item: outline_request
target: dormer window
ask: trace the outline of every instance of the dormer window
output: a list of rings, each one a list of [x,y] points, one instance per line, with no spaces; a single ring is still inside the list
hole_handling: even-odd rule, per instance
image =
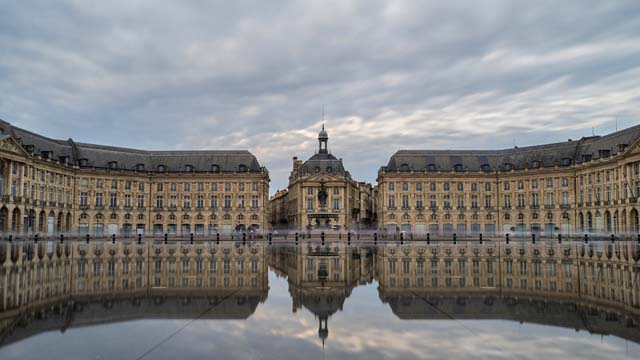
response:
[[[427,171],[431,172],[435,172],[436,170],[437,169],[435,164],[428,164],[427,169]]]
[[[481,166],[481,170],[484,172],[489,172],[491,169],[489,164],[484,164],[482,165]]]
[[[240,164],[238,167],[239,172],[246,172],[247,170],[247,166],[243,164]]]
[[[216,164],[213,164],[211,167],[212,172],[216,173],[220,172],[220,166]]]
[[[621,152],[625,151],[628,146],[627,144],[618,144],[618,148],[619,152]]]
[[[602,158],[606,158],[610,156],[610,150],[608,149],[603,149],[599,150],[599,157]]]
[[[531,168],[536,169],[541,167],[541,162],[537,160],[533,160],[531,163]]]
[[[166,172],[167,169],[165,165],[158,165],[157,170],[158,168],[158,172]]]
[[[332,167],[328,166],[326,169],[327,174],[328,173],[331,173],[333,171]]]
[[[409,165],[406,163],[402,163],[400,167],[400,171],[407,172],[409,171]]]
[[[571,164],[571,158],[563,158],[561,161],[561,165],[564,166],[570,166]]]
[[[69,157],[67,156],[59,156],[59,163],[67,165],[66,164],[68,163]]]
[[[138,171],[144,171],[145,165],[141,163],[135,166],[135,170]]]
[[[187,164],[186,166],[185,164],[185,171],[188,172],[192,172],[194,171],[194,167],[191,165]]]
[[[51,151],[41,151],[41,156],[45,159],[49,159],[53,156],[53,152]]]
[[[505,163],[504,166],[504,170],[507,171],[511,171],[513,168],[513,164],[509,163]]]
[[[34,150],[35,150],[35,146],[33,145],[24,145],[24,149],[29,153],[33,154]]]
[[[590,154],[583,154],[582,157],[582,161],[585,162],[590,162],[592,159],[592,155]]]
[[[88,159],[84,158],[82,158],[78,160],[78,162],[79,166],[84,167],[88,166]]]
[[[110,161],[108,164],[108,168],[111,169],[116,169],[118,168],[118,164],[117,161]]]
[[[461,164],[455,164],[454,167],[454,171],[457,172],[462,172],[463,170],[463,165]]]

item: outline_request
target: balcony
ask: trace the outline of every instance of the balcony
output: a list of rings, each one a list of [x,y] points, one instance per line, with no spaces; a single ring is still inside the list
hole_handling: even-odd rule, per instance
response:
[[[503,206],[503,210],[510,210],[511,208],[511,206]]]
[[[405,206],[401,207],[401,210],[410,210],[412,209],[408,206]]]
[[[253,206],[249,209],[252,211],[259,211],[260,209],[260,207],[258,206]]]
[[[80,210],[88,210],[89,208],[90,207],[86,204],[81,204],[79,207]]]
[[[485,206],[484,209],[488,211],[494,210],[493,209],[493,207],[491,206]]]
[[[432,206],[430,206],[429,209],[434,211],[438,209],[438,207],[434,205]]]
[[[387,210],[396,210],[398,209],[394,206],[389,206],[388,205]]]
[[[115,205],[111,206],[109,206],[109,209],[112,210],[119,210],[119,206]]]
[[[464,210],[467,208],[464,206],[457,206],[457,210]]]
[[[545,205],[545,209],[550,210],[555,208],[555,205],[550,204],[546,204],[548,205]]]
[[[415,209],[420,211],[423,210],[424,210],[424,206],[420,205],[418,206],[416,206]]]
[[[146,208],[142,206],[143,207],[139,206],[135,209],[137,209],[137,211],[145,211]]]
[[[132,206],[129,205],[129,206],[126,205],[122,208],[127,211],[131,211],[133,209]]]
[[[538,209],[540,208],[539,204],[533,204],[529,207],[532,209]]]
[[[94,208],[96,210],[104,210],[104,206],[102,205],[95,205]]]
[[[166,209],[163,207],[154,207],[153,211],[160,212],[160,211],[164,211]]]
[[[562,204],[561,207],[561,209],[566,209],[564,210],[569,209],[572,207],[568,204]]]

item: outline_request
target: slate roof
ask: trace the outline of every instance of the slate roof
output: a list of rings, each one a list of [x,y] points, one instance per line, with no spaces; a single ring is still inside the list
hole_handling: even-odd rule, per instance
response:
[[[193,172],[207,172],[214,171],[214,165],[222,172],[228,172],[239,171],[242,166],[249,172],[260,172],[262,168],[255,156],[245,150],[166,151],[152,151],[82,143],[76,142],[71,139],[65,140],[52,139],[14,126],[7,122],[0,120],[0,134],[10,135],[20,142],[26,150],[35,155],[46,156],[55,160],[60,160],[64,158],[70,163],[81,167],[102,168],[111,168],[146,171],[158,171],[161,164],[169,172],[180,172],[189,171],[188,166],[191,166]]]
[[[503,171],[542,167],[568,166],[618,154],[640,138],[640,125],[625,129],[603,136],[584,137],[579,140],[516,148],[497,150],[400,150],[391,157],[386,167],[385,171],[488,171],[499,170]]]
[[[311,174],[320,172],[337,174],[341,175],[345,175],[345,170],[342,161],[329,153],[317,153],[310,158],[301,165],[301,171],[305,174]]]

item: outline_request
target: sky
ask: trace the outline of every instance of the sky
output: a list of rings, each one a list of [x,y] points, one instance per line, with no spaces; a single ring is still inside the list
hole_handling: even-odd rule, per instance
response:
[[[145,149],[248,149],[270,170],[271,193],[286,187],[294,156],[307,160],[317,148],[317,134],[324,120],[329,136],[329,150],[340,158],[355,180],[374,182],[378,170],[398,149],[491,149],[530,145],[604,134],[640,123],[640,1],[376,1],[144,1],[0,1],[0,118],[15,125],[54,138]]]

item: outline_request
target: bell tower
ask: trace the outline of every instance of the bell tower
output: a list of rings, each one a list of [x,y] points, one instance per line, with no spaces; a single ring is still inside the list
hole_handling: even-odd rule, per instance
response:
[[[328,152],[327,147],[328,139],[328,135],[324,128],[324,124],[323,123],[322,128],[322,129],[319,134],[318,138],[319,144],[319,153],[326,153]]]

